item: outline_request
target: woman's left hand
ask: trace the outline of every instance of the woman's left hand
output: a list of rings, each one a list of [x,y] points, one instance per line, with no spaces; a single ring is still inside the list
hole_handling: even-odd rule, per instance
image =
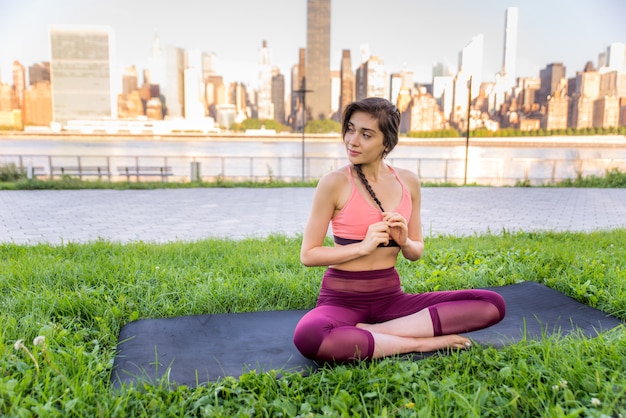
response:
[[[407,244],[408,237],[408,231],[407,220],[403,216],[398,213],[394,212],[383,212],[383,221],[386,222],[390,229],[390,237],[401,247]]]

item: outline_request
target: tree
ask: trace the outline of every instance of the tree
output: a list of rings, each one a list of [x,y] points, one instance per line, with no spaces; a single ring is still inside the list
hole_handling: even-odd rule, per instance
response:
[[[341,133],[342,127],[340,123],[329,119],[324,119],[320,120],[313,120],[307,123],[305,127],[305,133]]]

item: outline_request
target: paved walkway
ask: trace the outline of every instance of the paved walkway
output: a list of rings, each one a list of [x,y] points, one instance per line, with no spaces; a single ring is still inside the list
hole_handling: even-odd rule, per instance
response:
[[[232,188],[227,189],[207,188],[203,189],[22,191],[0,191],[0,242],[12,242],[20,244],[83,242],[103,239],[120,242],[143,241],[147,242],[194,241],[210,237],[224,237],[234,239],[265,236],[274,233],[293,235],[301,233],[307,219],[314,190],[309,188],[246,189]],[[552,230],[588,231],[626,227],[626,189],[520,188],[452,187],[423,188],[422,218],[425,235],[469,235],[486,232]]]

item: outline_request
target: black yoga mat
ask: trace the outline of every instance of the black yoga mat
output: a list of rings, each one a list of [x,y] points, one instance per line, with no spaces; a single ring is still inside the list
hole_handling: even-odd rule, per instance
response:
[[[292,341],[293,331],[298,321],[307,311],[303,310],[290,310],[189,316],[160,319],[145,319],[128,323],[121,329],[111,377],[114,387],[146,380],[155,384],[164,379],[171,384],[195,386],[227,376],[238,377],[242,374],[252,370],[260,372],[271,370],[308,373],[316,369],[316,364],[300,355]],[[581,303],[557,291],[536,282],[525,282],[509,286],[490,288],[503,296],[507,305],[507,316],[498,324],[486,329],[465,334],[477,344],[499,347],[525,339],[537,339],[557,333],[564,336],[578,329],[583,335],[591,337],[619,325],[622,321]],[[414,355],[414,360],[425,357],[433,353]]]

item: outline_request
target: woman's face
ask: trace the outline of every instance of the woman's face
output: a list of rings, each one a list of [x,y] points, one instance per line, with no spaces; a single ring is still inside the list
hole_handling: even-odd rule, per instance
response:
[[[348,123],[348,128],[344,136],[344,142],[349,160],[353,165],[362,164],[368,164],[382,158],[385,148],[383,144],[384,140],[384,134],[379,130],[378,121],[374,117],[367,113],[363,112],[354,112],[351,117]]]

